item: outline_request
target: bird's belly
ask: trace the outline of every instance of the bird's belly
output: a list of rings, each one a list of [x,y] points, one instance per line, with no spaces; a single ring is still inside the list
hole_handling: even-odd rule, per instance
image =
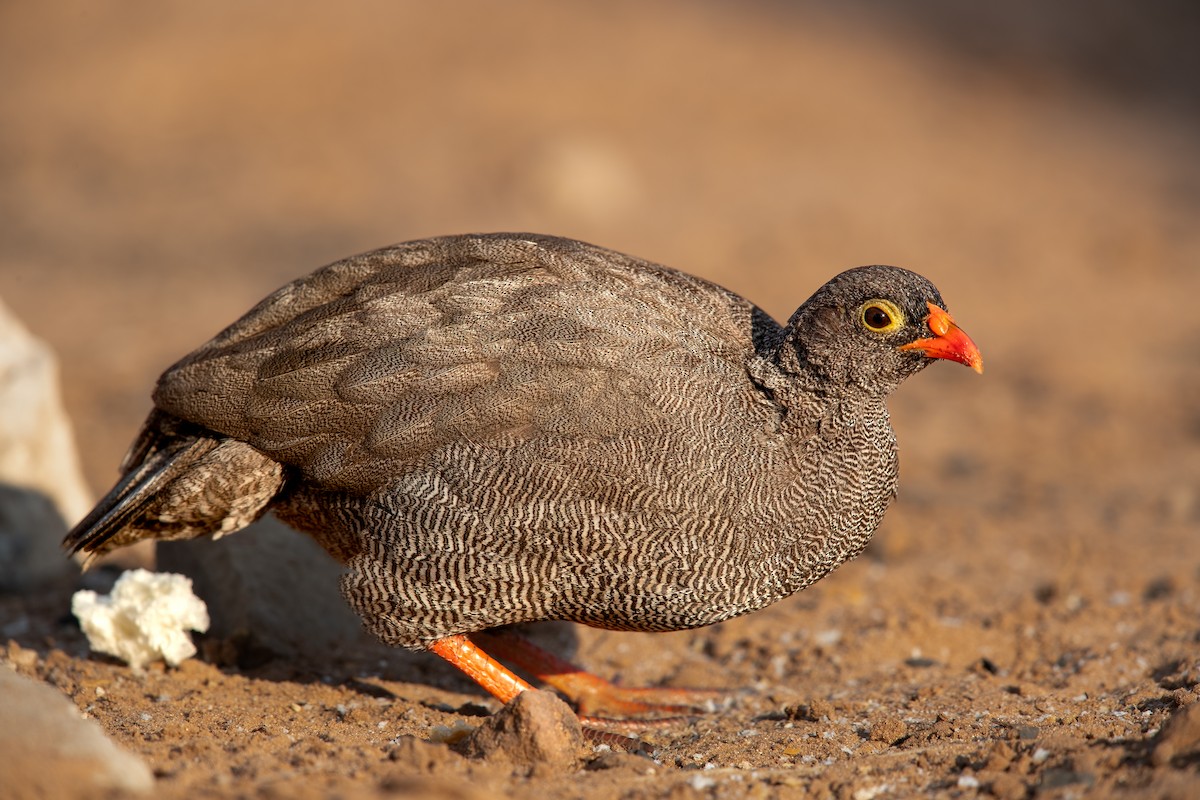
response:
[[[441,459],[435,467],[409,470],[368,496],[355,498],[300,487],[279,513],[287,522],[310,533],[348,564],[342,590],[370,628],[387,641],[412,647],[445,635],[540,619],[566,619],[609,629],[670,630],[706,625],[762,606],[757,594],[763,568],[774,556],[775,542],[762,531],[748,528],[740,488],[730,477],[612,443],[593,447],[585,460],[560,451],[534,459],[481,450]]]
[[[826,518],[812,512],[813,501],[826,501],[793,481],[771,482],[730,458],[699,463],[685,454],[664,455],[649,445],[616,441],[593,445],[582,454],[559,450],[525,454],[465,447],[425,468],[411,469],[364,498],[309,493],[292,498],[292,508],[321,509],[320,519],[284,512],[285,520],[314,534],[328,549],[341,551],[348,567],[342,590],[370,628],[387,642],[417,647],[447,635],[536,620],[563,619],[605,628],[652,631],[700,627],[760,608],[814,581],[846,557],[843,526],[853,517]]]
[[[705,625],[753,608],[754,566],[763,562],[746,543],[747,537],[719,519],[699,519],[678,513],[606,508],[579,498],[560,497],[499,514],[484,506],[452,504],[381,508],[361,534],[368,544],[367,555],[350,566],[369,573],[374,584],[383,585],[406,625],[435,636],[541,619],[565,619],[605,628],[640,630],[671,630]]]

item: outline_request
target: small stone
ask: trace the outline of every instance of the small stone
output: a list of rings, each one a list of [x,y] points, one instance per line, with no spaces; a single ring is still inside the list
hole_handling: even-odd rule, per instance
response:
[[[1143,598],[1147,601],[1154,601],[1163,600],[1171,596],[1177,589],[1174,579],[1170,576],[1163,576],[1155,579],[1148,583],[1143,593]]]
[[[654,762],[646,757],[610,750],[601,753],[586,763],[584,767],[585,771],[630,770],[639,774],[648,774],[654,769]]]
[[[832,717],[834,710],[832,704],[825,700],[818,698],[806,703],[799,703],[786,706],[783,710],[788,719],[816,722]]]
[[[496,714],[490,718],[465,740],[463,749],[466,755],[475,758],[504,758],[516,764],[531,766],[547,766],[564,769],[573,767],[579,759],[584,743],[581,726],[573,711],[556,695],[548,691],[529,690],[521,693]]]
[[[1042,773],[1039,789],[1043,791],[1047,791],[1077,784],[1082,784],[1090,787],[1095,781],[1095,776],[1090,773],[1082,772],[1064,767],[1048,769]]]
[[[988,794],[1001,800],[1020,800],[1028,795],[1028,788],[1022,780],[1016,776],[1007,772],[994,775],[988,775],[989,779],[986,783]]]
[[[1172,715],[1162,726],[1157,736],[1151,760],[1155,766],[1164,766],[1169,764],[1176,758],[1200,753],[1200,704],[1194,704],[1175,711]]]
[[[453,745],[464,740],[475,731],[475,727],[460,720],[451,725],[434,725],[430,732],[429,741],[435,744],[446,744]]]
[[[938,662],[930,658],[918,655],[915,655],[907,659],[903,662],[908,666],[916,668],[927,668],[936,666]]]
[[[420,740],[415,737],[406,735],[398,738],[394,746],[388,752],[387,757],[389,761],[401,764],[418,773],[433,774],[443,771],[448,767],[455,767],[463,759],[445,746]]]
[[[873,741],[881,742],[891,745],[895,744],[906,737],[908,733],[907,725],[902,721],[894,717],[883,717],[872,722],[870,727],[869,738]]]

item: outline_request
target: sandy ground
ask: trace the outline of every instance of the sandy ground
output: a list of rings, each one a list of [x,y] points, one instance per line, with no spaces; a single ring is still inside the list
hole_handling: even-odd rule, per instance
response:
[[[902,449],[902,492],[867,554],[807,591],[753,615],[699,631],[650,636],[578,630],[578,658],[597,673],[631,684],[702,685],[743,691],[732,710],[647,735],[655,758],[581,752],[581,768],[527,768],[465,758],[437,740],[441,729],[476,725],[494,704],[434,657],[384,652],[331,653],[326,664],[224,665],[219,641],[203,643],[209,658],[142,674],[90,654],[67,613],[71,585],[0,599],[0,645],[9,664],[62,690],[115,740],[153,766],[161,798],[427,795],[610,798],[672,797],[1191,797],[1200,794],[1200,721],[1184,716],[1200,695],[1200,311],[1200,153],[1193,72],[1163,56],[1196,22],[1099,2],[1086,21],[1017,3],[1002,19],[948,19],[946,3],[916,3],[902,19],[853,2],[832,13],[808,4],[477,4],[355,3],[132,4],[116,8],[69,2],[0,7],[0,172],[0,297],[61,355],[64,389],[90,482],[104,489],[144,413],[155,375],[281,283],[342,255],[429,234],[528,229],[581,238],[706,275],[750,297],[781,318],[838,269],[864,263],[902,263],[933,278],[986,356],[986,375],[940,364],[901,389],[891,406]]]

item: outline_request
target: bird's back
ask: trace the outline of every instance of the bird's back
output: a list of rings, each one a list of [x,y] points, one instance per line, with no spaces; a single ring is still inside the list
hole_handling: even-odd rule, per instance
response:
[[[247,443],[321,487],[362,493],[458,441],[518,445],[547,436],[599,440],[687,410],[722,386],[737,386],[756,344],[778,334],[776,323],[742,298],[703,280],[610,251],[568,240],[537,236],[486,235],[449,237],[405,244],[341,261],[286,286],[164,374],[155,393],[155,404],[167,413]]]

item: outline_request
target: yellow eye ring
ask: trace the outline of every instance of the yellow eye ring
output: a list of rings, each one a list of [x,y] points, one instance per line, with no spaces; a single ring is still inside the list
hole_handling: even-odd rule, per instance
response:
[[[882,299],[872,299],[864,303],[860,310],[860,319],[863,325],[870,331],[874,333],[889,333],[904,325],[904,316],[900,308],[890,301]]]

